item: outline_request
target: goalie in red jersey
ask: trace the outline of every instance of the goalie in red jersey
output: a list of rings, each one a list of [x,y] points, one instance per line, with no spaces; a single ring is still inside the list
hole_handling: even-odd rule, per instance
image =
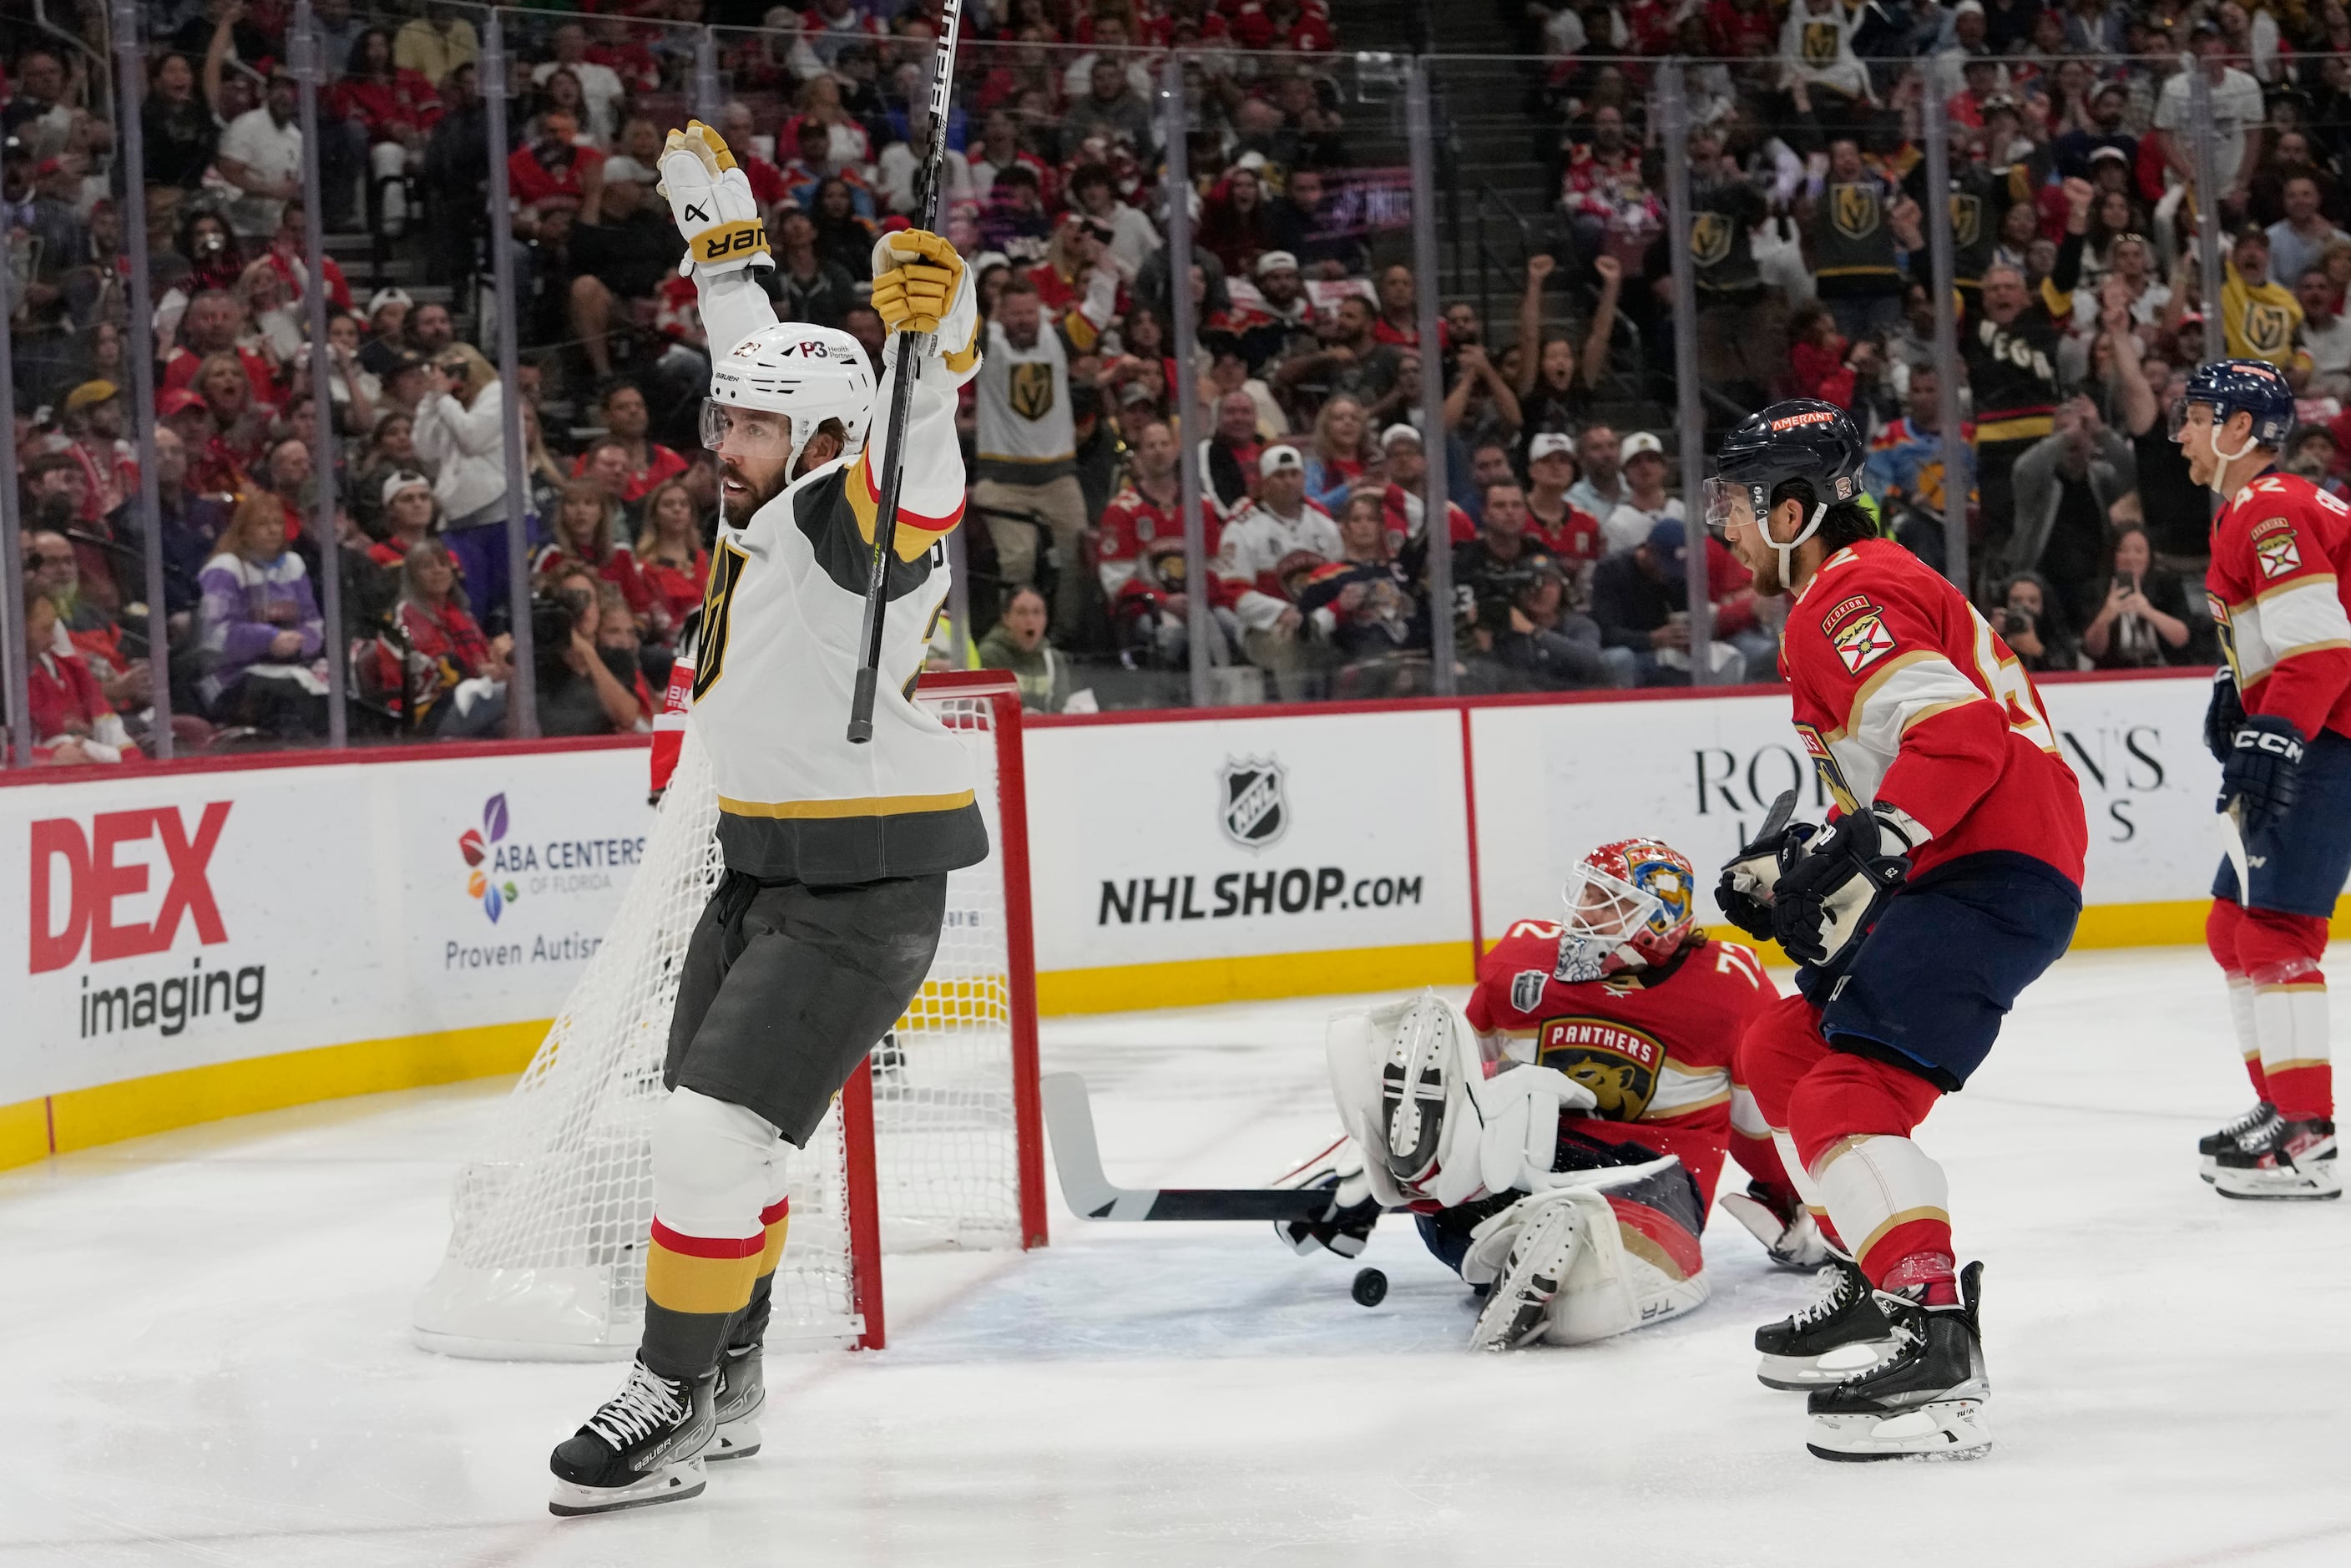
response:
[[[1694,930],[1694,871],[1686,857],[1656,840],[1632,839],[1594,849],[1568,879],[1562,921],[1518,921],[1485,956],[1466,1009],[1430,994],[1334,1019],[1328,1041],[1333,1088],[1349,1136],[1287,1178],[1334,1188],[1333,1212],[1320,1223],[1276,1228],[1294,1248],[1357,1254],[1383,1207],[1410,1207],[1428,1249],[1488,1296],[1471,1343],[1488,1350],[1597,1339],[1681,1314],[1707,1300],[1699,1233],[1728,1151],[1754,1178],[1748,1191],[1724,1199],[1779,1261],[1800,1266],[1820,1260],[1820,1240],[1734,1071],[1739,1040],[1779,994],[1753,951]]]
[[[2087,831],[2078,786],[2019,661],[1959,591],[1878,530],[1856,499],[1866,448],[1846,413],[1825,402],[1796,401],[1769,406],[1726,436],[1708,493],[1708,520],[1754,574],[1758,592],[1792,594],[1780,656],[1798,731],[1837,810],[1826,826],[1789,823],[1793,790],[1726,869],[1717,894],[1726,914],[1750,934],[1774,936],[1799,964],[1798,991],[1760,1018],[1741,1046],[1741,1064],[1792,1176],[1844,1251],[1816,1307],[1758,1333],[1767,1383],[1813,1388],[1812,1452],[1831,1460],[1972,1456],[1990,1447],[1978,1312],[1981,1265],[1956,1266],[1944,1172],[1909,1136],[1942,1094],[1958,1092],[1988,1053],[2016,996],[2064,952],[2078,917]]]

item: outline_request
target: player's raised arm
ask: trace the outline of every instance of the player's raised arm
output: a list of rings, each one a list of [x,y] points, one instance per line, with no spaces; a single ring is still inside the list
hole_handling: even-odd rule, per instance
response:
[[[890,408],[906,342],[927,344],[927,360],[912,389],[893,549],[901,560],[914,560],[956,526],[965,511],[966,476],[955,425],[958,390],[977,372],[981,360],[976,293],[970,271],[949,240],[922,230],[906,230],[883,235],[874,246],[872,304],[885,329],[884,369],[875,407]],[[870,545],[883,479],[893,459],[886,420],[877,420],[863,457],[849,475],[849,495]]]

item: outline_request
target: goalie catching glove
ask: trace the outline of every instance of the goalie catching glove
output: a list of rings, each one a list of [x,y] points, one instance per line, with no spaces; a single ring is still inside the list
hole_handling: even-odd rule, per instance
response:
[[[977,307],[974,281],[966,264],[949,240],[927,231],[909,229],[883,235],[874,245],[872,257],[873,280],[870,303],[882,319],[885,335],[885,366],[894,366],[902,333],[929,334],[929,354],[943,361],[959,383],[977,370],[979,357]]]
[[[1821,968],[1837,962],[1875,924],[1886,903],[1908,877],[1908,852],[1930,836],[1906,815],[1865,807],[1840,818],[1826,833],[1810,841],[1809,852],[1795,859],[1775,885],[1771,901],[1772,932],[1788,956],[1802,964]]]
[[[668,199],[677,227],[688,244],[679,267],[680,276],[691,276],[698,269],[705,278],[727,275],[755,266],[772,268],[773,261],[758,204],[744,173],[720,134],[700,120],[690,120],[683,131],[670,131],[659,162],[661,192]]]

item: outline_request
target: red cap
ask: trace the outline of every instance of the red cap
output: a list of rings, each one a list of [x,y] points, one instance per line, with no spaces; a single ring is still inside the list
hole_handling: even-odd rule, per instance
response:
[[[207,406],[201,395],[192,389],[183,387],[162,392],[158,400],[159,415],[168,419],[193,408],[204,408]]]

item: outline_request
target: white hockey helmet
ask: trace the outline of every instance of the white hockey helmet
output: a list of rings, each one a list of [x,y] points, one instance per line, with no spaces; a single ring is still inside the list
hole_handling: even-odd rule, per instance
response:
[[[731,406],[784,414],[789,417],[790,447],[785,470],[788,478],[796,473],[802,450],[827,419],[839,419],[846,433],[842,455],[855,456],[866,444],[877,392],[863,347],[845,331],[804,323],[782,322],[751,334],[714,361],[710,394],[702,416],[705,444],[715,449],[726,434],[725,407]]]

